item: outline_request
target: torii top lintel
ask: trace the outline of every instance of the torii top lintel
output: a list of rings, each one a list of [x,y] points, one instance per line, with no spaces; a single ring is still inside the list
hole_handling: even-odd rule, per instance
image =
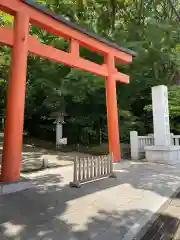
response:
[[[115,43],[110,42],[103,38],[99,37],[94,34],[88,32],[75,24],[71,23],[65,19],[55,14],[48,9],[36,3],[32,0],[0,0],[0,9],[13,15],[19,12],[23,12],[27,14],[30,19],[30,23],[34,24],[40,27],[45,29],[51,33],[58,35],[70,40],[70,53],[68,53],[40,43],[35,37],[29,36],[29,52],[56,61],[91,72],[98,75],[105,76],[105,78],[108,74],[107,64],[99,65],[93,62],[84,59],[79,56],[79,45],[86,47],[91,50],[96,51],[102,54],[106,59],[109,55],[113,56],[114,60],[127,64],[132,62],[132,57],[136,55],[133,51],[120,47]],[[4,28],[0,28],[0,42],[8,45],[13,46],[14,31],[12,29]],[[118,72],[114,65],[113,72],[115,79],[128,84],[129,77],[122,73]]]

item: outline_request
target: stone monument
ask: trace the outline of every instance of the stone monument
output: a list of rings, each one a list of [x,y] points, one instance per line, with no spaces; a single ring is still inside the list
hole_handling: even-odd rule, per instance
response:
[[[180,146],[175,146],[171,145],[171,139],[170,128],[169,119],[168,98],[168,91],[166,86],[162,85],[158,86],[156,86],[152,88],[152,97],[153,117],[154,139],[155,146],[146,146],[145,148],[146,158],[147,160],[152,162],[167,163],[173,165],[180,164]]]
[[[169,146],[170,144],[170,131],[169,118],[168,99],[168,91],[166,86],[160,85],[161,86],[153,87],[152,90],[152,99],[153,117],[154,137],[155,145],[160,146]]]

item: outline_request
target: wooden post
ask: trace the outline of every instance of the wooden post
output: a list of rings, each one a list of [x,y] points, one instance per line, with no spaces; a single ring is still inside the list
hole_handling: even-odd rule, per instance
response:
[[[73,182],[75,182],[76,184],[77,180],[77,167],[78,161],[78,157],[76,157],[74,161],[74,173]]]
[[[21,161],[22,147],[23,129],[24,115],[25,91],[26,87],[26,72],[27,66],[28,44],[29,22],[29,18],[26,12],[17,12],[15,17],[14,36],[14,44],[12,52],[11,77],[8,83],[7,110],[6,108],[6,119],[4,137],[4,142],[2,160],[2,171],[1,180],[4,181],[10,182],[18,180],[20,176]]]
[[[91,178],[90,177],[89,166],[90,158],[88,156],[87,161],[87,179]]]
[[[81,170],[82,172],[81,167],[81,158],[79,156],[78,161],[78,182],[80,182],[82,177]]]

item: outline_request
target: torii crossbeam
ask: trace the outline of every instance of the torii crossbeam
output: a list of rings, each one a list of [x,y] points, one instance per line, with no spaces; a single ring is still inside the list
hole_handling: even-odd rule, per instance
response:
[[[8,84],[8,90],[6,116],[2,162],[1,181],[5,181],[10,182],[18,180],[20,176],[23,130],[26,81],[27,57],[29,52],[30,53],[74,67],[85,70],[98,75],[105,76],[106,96],[108,131],[109,151],[113,153],[113,162],[120,162],[120,145],[117,106],[116,91],[116,80],[127,84],[129,81],[129,76],[119,72],[115,67],[115,60],[123,64],[127,64],[132,62],[132,58],[136,54],[129,50],[122,48],[117,45],[88,32],[58,16],[40,5],[31,0],[0,0],[0,9],[14,16],[14,28],[0,27],[0,43],[13,47],[11,67],[11,75]],[[70,49],[68,53],[63,51],[41,43],[34,37],[29,35],[29,27],[30,23],[38,26],[56,35],[61,36],[70,41]],[[93,51],[100,53],[104,56],[104,64],[100,65],[80,57],[79,50],[79,46],[83,46]]]

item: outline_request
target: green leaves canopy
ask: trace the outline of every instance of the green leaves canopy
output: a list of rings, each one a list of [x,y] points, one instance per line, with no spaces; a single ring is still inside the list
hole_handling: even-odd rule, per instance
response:
[[[36,0],[41,4],[43,4],[58,14],[98,34],[118,43],[118,44],[136,51],[138,55],[130,66],[122,66],[117,63],[117,67],[123,72],[130,74],[131,80],[130,85],[126,85],[117,84],[117,89],[121,136],[123,141],[128,141],[129,130],[136,129],[142,134],[149,130],[152,122],[152,118],[147,120],[147,111],[144,111],[144,107],[151,104],[151,87],[160,84],[171,86],[179,83],[180,75],[180,27],[178,19],[180,8],[180,1],[159,0],[93,0]],[[39,131],[31,131],[39,128],[40,124],[51,126],[53,121],[49,120],[52,112],[67,112],[65,133],[72,143],[80,142],[87,144],[98,143],[102,136],[106,139],[107,133],[104,79],[85,72],[29,55],[28,60],[27,87],[26,95],[25,126],[26,130],[41,137],[46,137]],[[5,102],[5,92],[7,85],[8,73],[10,61],[10,50],[5,47],[1,47],[0,60],[0,103],[2,114],[4,116]],[[31,26],[30,33],[38,38],[42,43],[52,45],[59,49],[68,50],[68,42],[62,38],[52,35],[36,26]],[[170,102],[171,123],[176,127],[180,112],[179,109],[179,87],[173,86],[170,90],[169,94]],[[82,47],[80,55],[98,63],[102,63],[104,59],[100,55],[93,53]],[[0,14],[0,25],[12,25],[13,21],[12,17],[2,12]],[[48,132],[47,138],[51,138]]]

